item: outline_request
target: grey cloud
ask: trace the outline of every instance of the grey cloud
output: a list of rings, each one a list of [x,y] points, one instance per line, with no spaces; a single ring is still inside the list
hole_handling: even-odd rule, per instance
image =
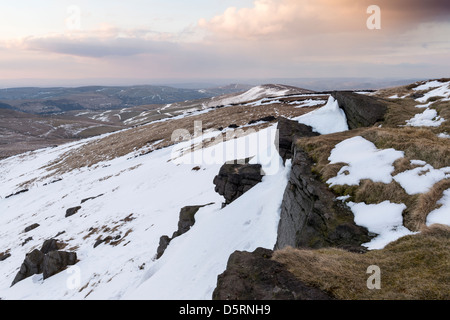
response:
[[[49,52],[72,55],[76,56],[100,58],[110,56],[132,56],[145,53],[150,54],[156,54],[174,50],[177,45],[169,42],[149,40],[137,38],[109,38],[105,39],[91,38],[72,39],[62,36],[56,37],[34,38],[25,39],[23,43],[26,49],[40,51]]]

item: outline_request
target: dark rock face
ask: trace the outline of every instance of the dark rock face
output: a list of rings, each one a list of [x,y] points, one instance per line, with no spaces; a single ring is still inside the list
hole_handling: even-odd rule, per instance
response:
[[[271,259],[273,251],[259,248],[252,253],[236,251],[229,258],[226,271],[218,276],[217,286],[213,293],[213,300],[328,300],[333,299],[328,294],[317,288],[308,286],[299,280],[281,264]]]
[[[69,265],[75,264],[77,260],[77,255],[73,252],[58,251],[58,243],[56,239],[45,240],[41,250],[35,249],[26,255],[25,259],[11,285],[12,286],[18,282],[35,274],[43,273],[44,280],[45,279],[61,271]]]
[[[5,260],[11,256],[11,253],[10,255],[9,250],[5,251],[7,252],[1,252],[0,255],[0,262]]]
[[[44,254],[40,250],[36,249],[26,255],[26,257],[20,268],[20,269],[13,281],[11,285],[12,286],[18,282],[35,274],[38,274],[42,272],[41,264],[44,258]]]
[[[98,195],[93,197],[86,198],[81,200],[81,204],[82,204],[87,201],[95,199],[99,197],[103,196],[103,194]]]
[[[335,199],[335,195],[330,191],[326,185],[315,178],[311,171],[312,162],[303,150],[296,148],[290,177],[283,197],[277,241],[274,249],[281,249],[287,246],[315,248],[334,246],[333,247],[361,248],[360,244],[369,241],[368,230],[355,224],[353,213],[344,203]]]
[[[166,235],[161,236],[159,244],[157,251],[156,259],[159,259],[163,254],[170,243],[173,239],[189,231],[191,227],[195,224],[195,215],[200,208],[213,204],[212,203],[204,205],[190,206],[183,207],[180,211],[178,226],[178,230],[173,233],[172,238],[170,238]]]
[[[42,266],[43,278],[46,279],[55,274],[65,269],[67,266],[75,264],[77,260],[77,256],[75,252],[56,251],[52,251],[44,256],[42,262]]]
[[[157,249],[157,254],[156,259],[158,259],[163,255],[169,244],[172,239],[170,238],[166,235],[162,236],[161,235],[159,245]]]
[[[9,198],[13,196],[20,195],[18,194],[24,193],[29,191],[29,189],[25,189],[21,190],[15,193],[5,196],[5,199]]]
[[[58,242],[56,239],[47,239],[49,240],[45,240],[40,250],[43,254],[46,254],[52,251],[55,251],[59,249]]]
[[[181,209],[180,212],[178,226],[178,230],[173,234],[172,238],[174,238],[187,232],[195,223],[195,215],[202,206],[186,206]]]
[[[317,136],[320,134],[312,131],[312,127],[298,122],[293,120],[286,119],[282,117],[278,119],[278,126],[277,126],[279,137],[279,146],[278,151],[283,160],[284,164],[287,159],[291,159],[293,153],[292,151],[293,143],[297,139],[303,137],[308,137]]]
[[[346,115],[349,128],[352,129],[371,126],[380,121],[384,120],[384,116],[387,110],[387,106],[379,100],[373,97],[346,91],[336,91],[331,94],[338,102],[339,106],[343,109]]]
[[[39,224],[35,223],[25,228],[24,232],[28,232],[40,226]]]
[[[65,218],[66,217],[68,217],[73,215],[77,213],[81,208],[81,206],[77,206],[77,207],[70,208],[66,210]]]
[[[224,164],[221,168],[218,175],[214,178],[213,182],[215,185],[215,191],[221,195],[223,195],[225,199],[225,205],[229,204],[261,181],[263,176],[260,164]]]

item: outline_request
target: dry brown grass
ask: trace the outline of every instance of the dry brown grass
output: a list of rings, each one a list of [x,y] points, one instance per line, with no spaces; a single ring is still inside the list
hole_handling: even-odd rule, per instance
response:
[[[393,148],[397,150],[404,151],[405,155],[408,159],[416,159],[425,161],[430,164],[435,168],[441,168],[450,165],[450,144],[447,139],[438,138],[432,130],[427,128],[413,128],[405,127],[403,128],[372,128],[362,133],[362,137],[374,143],[379,149]]]
[[[444,191],[450,188],[450,178],[439,181],[433,186],[429,192],[419,195],[415,206],[413,206],[409,214],[404,217],[404,225],[411,230],[419,230],[425,226],[427,217],[430,212],[437,208],[437,203],[442,197]]]
[[[342,163],[329,164],[328,158],[336,144],[346,139],[359,135],[374,143],[380,149],[392,148],[405,152],[405,157],[394,162],[394,169],[393,176],[403,171],[413,169],[417,165],[411,165],[410,160],[416,159],[425,161],[437,169],[450,165],[450,145],[447,139],[438,138],[432,129],[424,128],[368,128],[310,138],[302,138],[297,141],[297,145],[304,149],[312,158],[315,163],[313,170],[323,182],[337,175],[338,171],[346,164]],[[435,185],[429,193],[418,195],[408,195],[405,191],[397,182],[393,181],[389,184],[375,183],[370,180],[362,180],[358,186],[334,186],[330,188],[338,195],[350,195],[350,201],[376,204],[388,200],[395,203],[404,203],[407,207],[403,213],[404,217],[404,226],[413,231],[419,230],[425,223],[427,215],[436,207],[436,203],[442,196],[443,191],[450,186],[445,180]]]
[[[450,227],[441,225],[434,225],[429,228],[425,228],[421,233],[404,237],[391,243],[381,250],[376,250],[363,254],[359,254],[337,249],[303,250],[288,248],[275,252],[273,259],[284,264],[290,272],[302,281],[325,291],[338,299],[353,300],[379,300],[383,299],[408,300],[432,300],[437,299],[448,300],[450,296],[450,237]],[[371,274],[366,274],[367,268],[372,265],[380,266],[381,274],[381,289],[368,290],[367,285],[367,280]]]

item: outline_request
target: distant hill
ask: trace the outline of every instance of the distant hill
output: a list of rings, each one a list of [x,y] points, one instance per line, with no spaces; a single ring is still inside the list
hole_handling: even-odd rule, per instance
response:
[[[56,88],[45,88],[31,87],[0,89],[0,108],[14,109],[28,113],[41,114],[51,114],[77,110],[108,110],[153,104],[165,104],[213,97],[225,94],[240,92],[247,90],[252,86],[246,85],[235,84],[220,87],[193,89],[189,89],[175,88],[167,86],[153,86],[149,85],[135,86],[116,86],[112,87],[104,86],[91,86],[72,88],[54,87]]]

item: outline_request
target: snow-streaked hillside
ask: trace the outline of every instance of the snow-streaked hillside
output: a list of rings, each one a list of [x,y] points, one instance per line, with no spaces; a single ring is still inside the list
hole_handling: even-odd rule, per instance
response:
[[[284,167],[275,147],[275,125],[243,137],[229,141],[177,158],[177,146],[164,148],[135,158],[139,150],[117,158],[63,173],[48,171],[48,165],[62,156],[105,138],[105,135],[58,147],[45,149],[9,158],[1,162],[0,211],[0,223],[3,229],[0,239],[1,251],[7,251],[11,256],[0,264],[4,276],[0,281],[0,297],[4,299],[109,299],[130,298],[153,299],[210,299],[218,276],[225,268],[228,257],[234,250],[252,250],[258,247],[273,247],[276,237],[280,205],[290,166]],[[255,162],[263,164],[266,175],[261,183],[225,208],[221,209],[223,198],[214,191],[213,179],[225,161],[253,157]],[[79,262],[65,271],[45,280],[38,274],[10,286],[26,254],[50,238],[56,238],[65,244],[64,251],[76,251]],[[154,260],[160,237],[172,234],[176,229],[181,207],[210,204],[196,214],[196,223],[190,231],[171,242],[162,258]],[[65,218],[66,209],[77,206],[82,207],[75,215]],[[204,152],[216,152],[215,161],[203,161]],[[93,247],[97,240],[111,237],[116,240]],[[29,191],[12,196],[6,197],[23,189],[22,185],[26,185]],[[40,226],[25,233],[25,228],[36,223]],[[95,197],[81,204],[82,199]],[[191,170],[200,165],[200,170]],[[200,163],[190,161],[200,159]]]
[[[150,146],[131,148],[116,157],[107,157],[88,166],[76,166],[59,170],[55,162],[68,162],[79,153],[81,158],[94,150],[99,154],[111,152],[98,148],[107,138],[137,132],[130,129],[16,156],[0,161],[0,251],[11,255],[0,263],[0,299],[211,299],[218,275],[224,271],[229,257],[235,250],[252,251],[258,247],[272,249],[276,243],[281,203],[291,169],[290,160],[284,166],[276,147],[276,122],[259,127],[248,124],[258,110],[269,103],[275,105],[273,113],[279,116],[278,104],[296,111],[309,107],[317,107],[313,112],[289,117],[311,126],[315,132],[325,135],[348,131],[346,115],[335,99],[326,95],[310,101],[307,94],[299,94],[301,102],[281,101],[290,92],[288,87],[275,89],[257,87],[229,100],[221,100],[226,108],[207,108],[180,114],[172,119],[159,120],[142,127],[143,132],[155,124],[164,125],[180,119],[190,121],[189,117],[211,115],[218,110],[231,109],[231,104],[240,103],[244,104],[246,120],[239,130],[247,131],[247,135],[213,144],[203,143],[204,149],[190,148],[232,131],[230,127],[207,133],[190,141],[149,150],[162,141],[162,137],[145,137]],[[392,149],[380,150],[360,136],[344,140],[333,148],[329,161],[348,164],[327,181],[329,185],[358,184],[363,178],[387,184],[395,180],[408,192],[412,185],[429,189],[434,184],[449,177],[448,168],[435,169],[425,162],[410,163],[420,167],[392,175],[394,161],[406,156],[402,151]],[[402,215],[405,204],[386,202],[371,204],[349,202],[357,223],[380,235],[368,249],[381,249],[389,242],[412,232],[403,226]],[[78,263],[44,281],[42,274],[32,276],[10,287],[27,253],[42,246],[44,240],[55,238],[65,245],[64,250],[77,253]],[[260,163],[266,174],[261,182],[230,204],[222,208],[223,197],[215,192],[213,181],[224,161],[251,158],[250,163]],[[195,216],[195,225],[187,232],[172,240],[160,259],[155,259],[160,237],[176,231],[181,207],[203,204]],[[445,222],[447,218],[441,209],[449,206],[447,189],[440,206],[430,214],[429,221]],[[65,218],[66,210],[78,206],[82,208],[75,214]],[[420,90],[436,90],[435,83],[423,83]],[[25,228],[37,223],[38,227],[25,233]],[[385,215],[376,215],[381,210]]]

